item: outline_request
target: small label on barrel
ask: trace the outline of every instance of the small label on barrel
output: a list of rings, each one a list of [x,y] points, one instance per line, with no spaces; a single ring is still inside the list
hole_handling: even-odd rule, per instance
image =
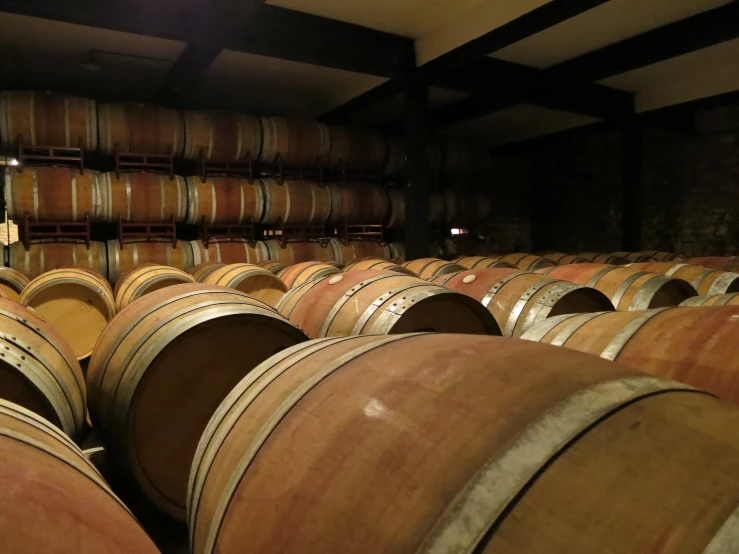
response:
[[[468,284],[474,282],[476,279],[476,275],[472,274],[474,275],[469,275],[465,277],[464,276],[463,283]]]
[[[329,280],[329,284],[332,285],[336,284],[343,280],[343,275],[338,275],[333,277]]]

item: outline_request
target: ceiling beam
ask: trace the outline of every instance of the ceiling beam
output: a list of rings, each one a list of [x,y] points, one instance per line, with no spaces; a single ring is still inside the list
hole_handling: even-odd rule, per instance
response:
[[[415,65],[415,52],[413,40],[356,25],[269,5],[262,5],[249,24],[243,26],[224,43],[225,49],[390,78],[400,75]],[[5,12],[190,43],[204,32],[203,20],[192,16],[191,2],[180,0],[0,0],[0,12]]]
[[[551,0],[543,5],[430,61],[414,70],[414,77],[431,84],[443,77],[445,73],[477,62],[487,55],[560,23],[607,2],[609,0]],[[327,113],[323,117],[330,120],[338,120],[339,116],[346,119],[368,107],[393,97],[389,92],[395,89],[390,85],[384,84],[381,92],[370,90]]]
[[[548,72],[560,78],[569,78],[592,81],[597,81],[679,56],[733,39],[739,38],[739,0],[728,4],[652,30],[558,64],[548,69]]]

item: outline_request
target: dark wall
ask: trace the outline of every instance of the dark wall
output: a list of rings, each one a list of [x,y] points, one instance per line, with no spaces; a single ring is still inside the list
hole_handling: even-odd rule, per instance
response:
[[[502,149],[494,153],[496,179],[492,186],[493,214],[485,227],[495,248],[500,250],[621,251],[622,139],[619,130],[595,130],[559,135]],[[642,248],[646,250],[664,250],[692,256],[703,255],[731,255],[739,253],[739,123],[739,108],[733,111],[725,109],[696,114],[697,132],[666,132],[649,126],[643,129],[642,209],[643,215]]]

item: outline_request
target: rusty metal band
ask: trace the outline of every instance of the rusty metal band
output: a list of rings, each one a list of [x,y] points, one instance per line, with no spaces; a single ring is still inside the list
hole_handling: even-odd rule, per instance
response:
[[[205,543],[203,554],[213,554],[226,513],[239,485],[259,452],[268,440],[272,433],[299,402],[328,377],[348,364],[369,353],[391,343],[414,338],[417,334],[383,337],[348,352],[323,367],[297,386],[293,391],[270,415],[264,422],[251,441],[244,449],[244,453],[236,465],[226,486],[219,500]],[[254,398],[245,401],[248,405],[244,407],[245,411]]]
[[[532,273],[528,272],[517,272],[519,273],[510,274],[505,277],[490,287],[488,291],[481,301],[482,305],[487,308],[489,304],[492,300],[495,295],[507,284],[513,280],[524,275],[528,275]]]
[[[625,294],[632,285],[639,279],[644,276],[650,275],[650,272],[643,271],[639,271],[626,278],[619,286],[613,295],[611,299],[614,308],[618,310],[620,302]]]
[[[549,278],[543,278],[543,280],[533,285],[521,296],[512,309],[503,330],[504,336],[512,336],[519,318],[524,308],[535,294],[541,290],[542,288],[558,281],[557,279]]]
[[[658,315],[674,308],[660,308],[649,310],[639,315],[624,326],[612,339],[599,356],[610,361],[615,361],[622,350],[631,339],[641,328]]]
[[[353,335],[360,335],[365,325],[372,316],[380,307],[394,296],[413,288],[420,287],[428,287],[430,284],[423,282],[419,283],[413,282],[401,286],[400,288],[389,290],[379,297],[369,306],[365,310],[355,324],[350,334]]]
[[[505,516],[506,509],[549,462],[576,440],[583,431],[628,404],[654,394],[686,391],[698,393],[686,385],[646,376],[638,376],[597,383],[572,394],[543,412],[538,419],[531,423],[501,451],[497,453],[474,475],[451,503],[429,532],[415,554],[472,554],[482,542],[487,532]]]
[[[399,275],[391,274],[374,276],[359,283],[348,290],[342,295],[332,307],[324,320],[317,338],[325,338],[335,318],[341,309],[352,297],[356,293],[365,287],[378,281],[390,278],[395,278]]]

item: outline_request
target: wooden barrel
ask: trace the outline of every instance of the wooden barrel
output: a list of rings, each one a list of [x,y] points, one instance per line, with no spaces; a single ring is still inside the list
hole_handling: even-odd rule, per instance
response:
[[[522,338],[557,345],[592,354],[627,365],[657,376],[673,379],[707,391],[734,404],[739,404],[739,343],[736,339],[736,322],[739,318],[739,306],[726,306],[662,308],[642,311],[575,315],[556,317],[532,327]]]
[[[309,282],[290,290],[282,299],[277,307],[278,311],[297,325],[312,338],[369,334],[395,334],[425,331],[486,334],[500,334],[500,329],[491,314],[480,304],[472,299],[414,277],[383,271],[370,271],[344,273]]]
[[[602,254],[591,252],[575,252],[573,255],[595,263],[614,265],[624,265],[630,263],[628,259],[622,256],[616,256],[612,254]]]
[[[122,272],[119,276],[115,284],[112,288],[113,296],[117,298],[119,291],[121,287],[127,279],[130,274],[137,271],[142,268],[153,267],[166,267],[159,264],[149,263],[145,263],[130,268]]]
[[[396,263],[401,264],[406,261],[405,250],[405,245],[400,242],[388,243],[388,248],[390,255],[390,260]]]
[[[387,219],[384,227],[391,228],[402,228],[405,224],[405,213],[406,209],[405,198],[405,194],[401,191],[397,189],[392,189],[388,191],[389,207]]]
[[[187,272],[194,278],[196,282],[203,283],[211,273],[216,270],[222,268],[227,264],[216,262],[204,262],[195,266]]]
[[[637,263],[649,261],[666,262],[673,261],[679,258],[676,254],[658,251],[641,251],[630,253],[626,256],[629,261],[633,263]],[[645,257],[649,258],[646,260],[642,259]]]
[[[47,167],[27,167],[20,172],[17,167],[6,168],[5,185],[5,197],[8,213],[8,218],[21,225],[26,216],[32,221],[60,221],[64,222],[83,221],[88,217],[92,220],[100,219],[103,215],[100,193],[100,173],[87,169],[82,173],[75,168],[46,166]]]
[[[3,146],[16,146],[19,142],[25,145],[62,147],[80,147],[84,150],[91,151],[98,149],[98,127],[95,101],[90,99],[48,92],[20,91],[8,91],[0,93],[0,135]]]
[[[195,283],[196,281],[192,276],[185,272],[172,267],[157,265],[150,265],[137,268],[130,271],[117,282],[118,289],[116,293],[116,310],[120,311],[132,302],[145,295],[164,288],[187,283]]]
[[[360,171],[379,172],[383,167],[386,155],[387,147],[385,139],[380,133],[371,130],[353,126],[335,125],[329,127],[331,145],[329,157],[329,166],[333,168],[343,168],[349,171]]]
[[[739,258],[735,257],[697,257],[685,260],[687,263],[713,269],[717,269],[725,271],[735,271],[739,272]]]
[[[486,145],[454,138],[447,137],[442,141],[443,161],[443,169],[446,173],[457,174],[468,174],[477,173],[489,169],[491,161],[490,153]]]
[[[89,250],[84,241],[69,240],[65,242],[57,242],[49,241],[30,244],[29,250],[25,250],[24,245],[20,242],[15,242],[9,245],[9,266],[31,279],[52,270],[70,266],[77,266],[95,269],[105,276],[108,276],[108,268],[106,250],[106,246],[104,242],[90,241]]]
[[[376,258],[370,258],[362,260],[356,260],[344,266],[343,271],[363,271],[368,270],[383,271],[387,271],[418,277],[415,273],[406,267],[396,264],[392,262]]]
[[[0,267],[0,297],[15,301],[16,302],[19,300],[21,292],[29,282],[28,278],[20,272],[8,267]]]
[[[182,156],[185,134],[183,115],[180,111],[155,105],[135,103],[106,103],[98,105],[99,149],[107,154],[123,153],[159,154],[163,155],[170,154],[176,157]]]
[[[342,272],[336,266],[321,262],[315,261],[304,262],[290,266],[281,271],[278,276],[289,289],[300,285],[306,282],[312,281],[330,275],[336,274]]]
[[[714,306],[735,305],[739,305],[739,293],[731,293],[729,294],[724,294],[709,296],[700,296],[689,298],[681,303],[680,306]]]
[[[184,111],[185,139],[183,157],[190,159],[198,159],[202,158],[209,161],[218,162],[240,161],[249,158],[255,161],[259,157],[262,147],[262,135],[261,128],[258,118],[252,116],[220,111]]]
[[[95,343],[105,327],[115,314],[115,301],[108,283],[91,272],[76,268],[68,268],[50,271],[32,280],[26,287],[20,297],[20,303],[32,309],[42,318],[54,325],[71,347],[78,360],[83,360],[90,356]]]
[[[290,167],[322,167],[327,162],[331,148],[330,135],[328,127],[321,123],[298,119],[282,117],[260,117],[263,141],[260,160],[269,164],[280,164]]]
[[[174,249],[171,242],[155,241],[135,243],[124,243],[122,249],[118,240],[109,240],[107,243],[109,278],[112,283],[116,282],[122,273],[140,265],[150,263],[174,267],[185,271],[194,265],[192,247],[188,242],[178,240]]]
[[[336,225],[353,224],[381,224],[385,219],[389,210],[389,198],[385,191],[379,186],[365,183],[348,183],[344,185],[332,184],[328,185],[331,198],[331,206],[329,222]]]
[[[426,335],[329,339],[302,344],[267,361],[240,383],[217,410],[198,446],[188,487],[190,543],[193,554],[237,554],[248,544],[253,552],[386,554],[475,552],[483,554],[628,553],[666,552],[676,543],[683,554],[734,552],[739,468],[739,410],[678,383],[662,380],[581,353],[497,337]]]
[[[193,254],[193,264],[196,265],[207,262],[213,262],[226,264],[235,263],[245,263],[256,264],[269,259],[269,252],[265,242],[260,241],[256,241],[253,247],[248,241],[235,239],[233,240],[218,242],[219,241],[209,243],[207,249],[201,240],[195,241],[190,241],[190,246]]]
[[[458,264],[435,258],[423,258],[405,262],[403,266],[411,271],[421,279],[429,281],[439,276],[465,271],[465,267]]]
[[[446,217],[446,203],[444,197],[440,192],[429,192],[429,216],[428,218],[429,224],[435,225],[443,223]]]
[[[565,265],[572,264],[587,263],[591,261],[588,259],[570,254],[562,253],[549,253],[541,255],[543,258],[548,259],[552,261],[557,265]]]
[[[391,254],[387,245],[379,241],[369,240],[354,240],[356,241],[351,241],[350,246],[353,250],[355,259],[372,258],[376,258],[388,260]]]
[[[268,260],[254,264],[267,270],[276,275],[278,275],[282,270],[286,269],[287,266],[278,261]]]
[[[294,180],[287,180],[281,185],[274,179],[263,179],[265,197],[264,212],[261,222],[267,224],[322,226],[328,218],[331,211],[331,195],[328,188],[317,183]]]
[[[3,469],[0,486],[3,508],[3,523],[0,527],[0,541],[5,552],[18,554],[74,552],[80,554],[128,554],[134,552],[142,554],[158,554],[158,550],[125,505],[118,499],[94,466],[74,443],[45,419],[15,404],[0,399],[0,465]]]
[[[333,247],[327,242],[324,246],[319,242],[313,242],[309,241],[301,242],[289,242],[285,244],[284,248],[278,240],[270,239],[264,242],[268,251],[269,260],[288,266],[307,261],[331,261],[336,260]]]
[[[303,333],[265,304],[238,291],[201,284],[184,284],[156,291],[129,305],[117,315],[100,338],[88,368],[87,381],[92,422],[102,438],[111,461],[122,472],[129,476],[139,490],[158,507],[178,519],[184,519],[187,480],[191,462],[198,440],[215,410],[233,387],[258,364],[282,350],[308,339]]]
[[[482,220],[487,218],[491,210],[491,199],[485,194],[466,191],[458,191],[446,189],[443,193],[446,208],[445,217],[445,223],[452,225],[461,225],[465,226],[474,224]]]
[[[526,271],[534,271],[546,268],[555,267],[556,263],[551,260],[530,254],[520,253],[515,253],[500,257],[499,260],[509,263],[519,269]]]
[[[270,272],[258,266],[250,264],[229,264],[212,272],[203,282],[210,285],[217,285],[237,290],[270,306],[275,307],[288,288],[282,280]]]
[[[670,261],[665,262],[651,262],[632,264],[628,267],[637,270],[642,270],[662,274],[684,280],[692,285],[699,295],[715,295],[735,292],[739,292],[739,274],[735,273],[709,269],[699,266]]]
[[[616,309],[620,311],[633,311],[663,307],[676,306],[686,299],[697,295],[695,289],[685,281],[678,279],[645,271],[640,271],[627,267],[592,263],[561,266],[538,271],[548,276],[569,281],[596,289],[602,292],[609,298]]]
[[[142,172],[124,172],[118,176],[112,172],[100,175],[99,185],[101,206],[100,215],[101,219],[112,222],[153,222],[180,221],[185,221],[188,208],[188,190],[184,177]]]
[[[643,262],[654,261],[654,260],[649,254],[651,253],[641,252],[614,252],[610,255],[617,257],[622,257],[627,259],[629,263],[639,263]]]
[[[262,219],[264,212],[264,189],[261,181],[257,179],[251,184],[247,179],[224,176],[209,176],[204,184],[200,176],[192,176],[187,178],[187,200],[188,210],[187,223],[198,224],[204,222],[209,225],[222,224],[239,224],[251,222],[258,222]]]
[[[502,268],[517,269],[516,265],[493,258],[482,256],[466,256],[454,260],[455,263],[467,269],[483,269]]]
[[[81,440],[86,417],[86,394],[83,374],[76,356],[62,334],[52,325],[20,304],[6,299],[0,299],[0,352],[0,398],[16,403],[34,412],[55,425],[74,440]]]
[[[480,302],[492,313],[499,325],[504,336],[519,337],[534,324],[547,318],[564,314],[612,311],[613,306],[608,298],[598,290],[573,283],[513,269],[497,268],[499,269],[476,269],[441,275],[435,278],[431,282],[471,297]]]
[[[383,166],[383,174],[386,176],[404,176],[406,167],[405,144],[405,138],[386,138],[387,152],[385,162]]]

